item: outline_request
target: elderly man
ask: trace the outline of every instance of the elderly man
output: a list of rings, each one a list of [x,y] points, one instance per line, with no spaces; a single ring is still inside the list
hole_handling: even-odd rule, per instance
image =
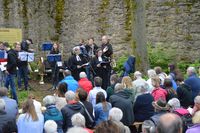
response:
[[[121,121],[124,125],[129,126],[131,126],[132,125],[134,121],[134,117],[133,106],[131,99],[129,97],[131,96],[126,93],[128,92],[123,89],[123,85],[122,85],[118,83],[119,84],[116,84],[115,88],[115,92],[110,98],[110,100],[109,100],[112,105],[112,107],[116,107],[122,110],[123,114],[122,120]]]
[[[200,96],[196,96],[194,100],[194,106],[191,114],[193,115],[198,111],[200,111]]]
[[[0,133],[10,133],[17,132],[17,127],[15,119],[13,117],[6,113],[5,108],[6,104],[5,106],[5,103],[3,99],[0,99]]]
[[[114,123],[118,125],[119,128],[120,126],[121,133],[130,133],[130,129],[126,126],[119,120],[121,120],[123,116],[123,111],[122,113],[121,109],[114,107],[109,111],[109,120],[113,120],[111,121],[116,122]]]
[[[154,88],[152,84],[152,80],[151,79],[156,76],[157,76],[156,71],[153,69],[149,69],[147,72],[149,79],[148,78],[147,82],[149,86],[149,90],[151,93]]]
[[[44,127],[45,133],[60,133],[58,132],[57,131],[57,125],[55,121],[51,120],[47,120],[44,125]]]
[[[83,130],[85,130],[89,133],[93,133],[93,131],[85,127],[85,122],[86,124],[85,119],[85,118],[82,114],[78,113],[76,114],[74,114],[71,119],[72,123],[73,126],[76,127],[81,127],[85,129]]]
[[[75,100],[76,98],[75,93],[73,91],[69,91],[67,92],[66,92],[65,96],[67,103],[68,104],[64,106],[61,110],[63,117],[63,130],[65,133],[68,129],[68,128],[72,127],[71,117],[75,114],[78,113],[85,114],[83,106],[80,104],[82,103],[80,103]]]
[[[142,77],[142,73],[138,71],[136,71],[135,73],[134,71],[134,76],[135,80],[132,82],[134,86],[134,87],[140,89],[137,87],[143,84],[146,84],[147,83]],[[141,90],[136,90],[139,91]],[[148,84],[147,85],[148,87]]]
[[[78,82],[79,78],[79,73],[83,71],[85,71],[85,67],[87,66],[88,61],[87,57],[82,54],[81,53],[80,48],[81,47],[77,46],[73,48],[73,55],[70,59],[68,63],[69,67],[72,72],[72,74],[76,81],[77,80]]]
[[[188,77],[185,81],[185,84],[191,87],[192,93],[193,100],[196,96],[197,96],[200,91],[200,78],[198,78],[197,74],[196,76],[196,71],[194,67],[188,67],[187,72]]]
[[[44,121],[50,120],[54,120],[57,124],[58,127],[57,128],[58,133],[63,132],[62,128],[63,124],[63,117],[61,112],[57,109],[55,104],[56,102],[55,98],[53,97],[55,96],[47,95],[43,100],[43,102],[46,108],[46,110],[43,115],[44,115]]]
[[[92,87],[92,82],[88,80],[87,76],[85,72],[82,72],[78,75],[80,75],[80,80],[78,81],[79,87],[83,89],[88,93],[90,92],[91,89],[92,91],[93,85]]]
[[[159,120],[157,127],[157,133],[182,133],[182,121],[180,117],[176,115],[171,113],[167,113],[167,114],[162,115]]]
[[[8,97],[7,94],[8,96],[8,92],[7,88],[3,87],[1,88],[0,89],[0,96],[5,102],[5,112],[10,116],[15,119],[16,119],[16,117],[18,113],[18,106],[16,100],[14,100]]]
[[[71,71],[67,70],[66,69],[63,73],[63,74],[65,78],[59,83],[63,83],[63,82],[67,84],[68,86],[68,90],[70,90],[74,92],[76,92],[76,90],[77,90],[79,86],[77,81],[71,76]]]

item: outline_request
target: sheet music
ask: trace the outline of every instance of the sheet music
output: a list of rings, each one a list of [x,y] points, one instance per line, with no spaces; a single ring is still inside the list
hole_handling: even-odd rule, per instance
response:
[[[5,71],[6,70],[6,66],[7,62],[1,62],[0,65],[0,69],[1,71]]]
[[[58,67],[61,67],[62,66],[62,62],[60,61],[58,61],[57,64]]]
[[[24,52],[19,52],[19,58],[21,61],[25,61],[32,62],[34,61],[34,53]]]

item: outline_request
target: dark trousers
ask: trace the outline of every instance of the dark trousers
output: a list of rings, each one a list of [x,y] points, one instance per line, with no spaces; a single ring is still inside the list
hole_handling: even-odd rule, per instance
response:
[[[52,68],[52,83],[54,88],[56,88],[57,84],[58,86],[59,78],[59,67],[55,66],[53,67]]]
[[[22,80],[23,78],[25,89],[26,91],[28,87],[28,66],[20,66],[18,69],[17,77],[18,81],[18,88],[21,88],[22,84]]]
[[[12,98],[16,100],[18,104],[18,100],[16,90],[14,79],[15,78],[15,74],[9,74],[6,76],[5,87],[8,88],[9,88],[10,85],[11,90]]]

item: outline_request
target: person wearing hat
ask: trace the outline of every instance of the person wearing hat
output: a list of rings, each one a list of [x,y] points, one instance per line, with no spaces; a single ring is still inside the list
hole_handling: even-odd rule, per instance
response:
[[[159,99],[158,101],[152,102],[153,108],[154,106],[155,113],[151,118],[150,116],[150,120],[152,120],[157,127],[157,125],[159,120],[161,115],[162,115],[168,112],[169,108],[169,107],[166,102],[165,100]]]

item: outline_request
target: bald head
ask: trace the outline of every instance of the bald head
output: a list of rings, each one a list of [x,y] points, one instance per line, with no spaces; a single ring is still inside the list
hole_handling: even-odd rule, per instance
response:
[[[178,115],[170,113],[169,113],[162,115],[160,118],[159,122],[157,126],[157,132],[160,133],[182,133],[182,121],[180,117]]]
[[[108,36],[104,35],[103,37],[102,35],[102,42],[103,44],[107,44],[109,39],[108,40]]]

